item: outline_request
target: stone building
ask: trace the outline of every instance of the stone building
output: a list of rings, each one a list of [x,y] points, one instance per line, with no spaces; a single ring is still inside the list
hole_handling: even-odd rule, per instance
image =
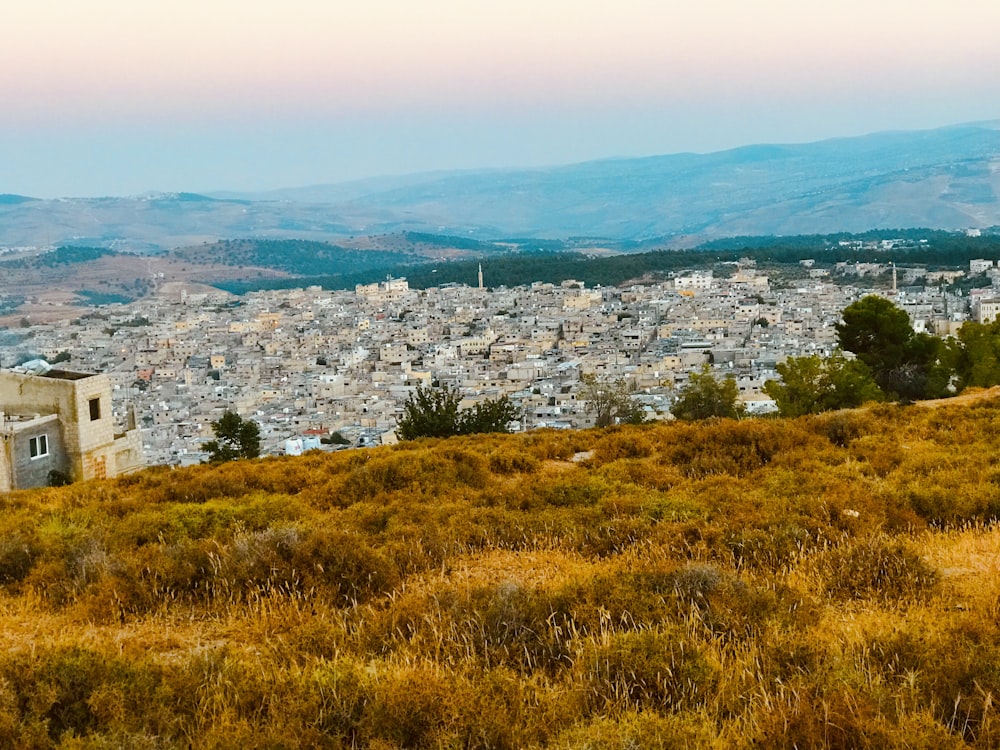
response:
[[[39,370],[32,372],[0,370],[0,491],[30,488],[65,482],[118,476],[144,466],[141,437],[132,417],[124,430],[117,430],[112,412],[111,383],[108,375],[72,372],[58,369]]]

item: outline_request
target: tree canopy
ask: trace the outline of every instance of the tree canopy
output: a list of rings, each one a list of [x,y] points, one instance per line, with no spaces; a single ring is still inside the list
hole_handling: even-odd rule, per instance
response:
[[[422,437],[449,437],[455,435],[494,432],[509,432],[508,424],[517,418],[516,408],[505,395],[497,399],[487,399],[476,404],[470,409],[463,410],[459,408],[462,397],[458,391],[449,387],[419,386],[415,392],[408,398],[403,407],[403,416],[399,419],[396,432],[400,440],[410,440]]]
[[[775,366],[782,380],[768,380],[763,389],[776,403],[782,416],[792,417],[845,408],[853,408],[869,401],[881,401],[885,397],[874,381],[868,367],[859,360],[846,358],[842,352],[838,351],[826,359],[816,355],[791,358]]]
[[[949,391],[950,374],[944,360],[945,349],[940,339],[925,333],[915,333],[906,312],[887,299],[872,294],[847,306],[842,313],[842,321],[836,325],[840,348],[852,353],[871,370],[874,381],[885,394],[907,400],[945,396]]]
[[[677,399],[670,410],[677,419],[688,421],[706,419],[714,417],[739,418],[745,414],[744,408],[738,401],[738,387],[735,379],[731,374],[720,380],[712,374],[710,366],[706,364],[700,371],[691,374],[686,384],[681,388]]]
[[[257,458],[260,454],[260,440],[259,427],[254,421],[240,417],[236,412],[227,410],[220,419],[211,423],[216,439],[206,442],[201,446],[210,453],[209,462],[216,463],[245,458]]]
[[[957,333],[959,345],[954,352],[954,363],[958,390],[968,387],[989,387],[1000,383],[1000,320],[989,323],[966,322]]]
[[[632,399],[630,390],[626,382],[620,378],[613,380],[602,379],[592,374],[586,374],[581,377],[582,386],[580,392],[580,398],[586,402],[586,411],[595,416],[595,427],[604,427],[614,424],[639,424],[645,420],[641,406]]]

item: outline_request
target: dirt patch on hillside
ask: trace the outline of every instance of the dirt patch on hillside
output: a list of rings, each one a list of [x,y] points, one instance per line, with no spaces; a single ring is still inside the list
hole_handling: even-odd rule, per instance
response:
[[[968,390],[957,396],[941,399],[921,401],[915,402],[916,405],[927,408],[935,408],[943,406],[966,405],[980,401],[1000,398],[1000,385],[985,389],[978,389]]]

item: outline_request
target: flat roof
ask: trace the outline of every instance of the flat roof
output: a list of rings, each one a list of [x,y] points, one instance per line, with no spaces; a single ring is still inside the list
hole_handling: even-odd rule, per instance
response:
[[[97,373],[82,373],[56,369],[52,369],[40,375],[42,377],[73,381],[87,378],[95,376]]]

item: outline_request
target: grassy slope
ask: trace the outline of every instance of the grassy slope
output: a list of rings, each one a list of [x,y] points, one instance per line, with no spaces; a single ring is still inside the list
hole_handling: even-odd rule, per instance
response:
[[[931,409],[888,407],[788,421],[754,421],[479,437],[180,470],[151,470],[131,477],[0,497],[0,745],[14,747],[474,747],[995,747],[1000,740],[992,694],[1000,692],[1000,533],[990,523],[1000,510],[997,464],[1000,400]]]

